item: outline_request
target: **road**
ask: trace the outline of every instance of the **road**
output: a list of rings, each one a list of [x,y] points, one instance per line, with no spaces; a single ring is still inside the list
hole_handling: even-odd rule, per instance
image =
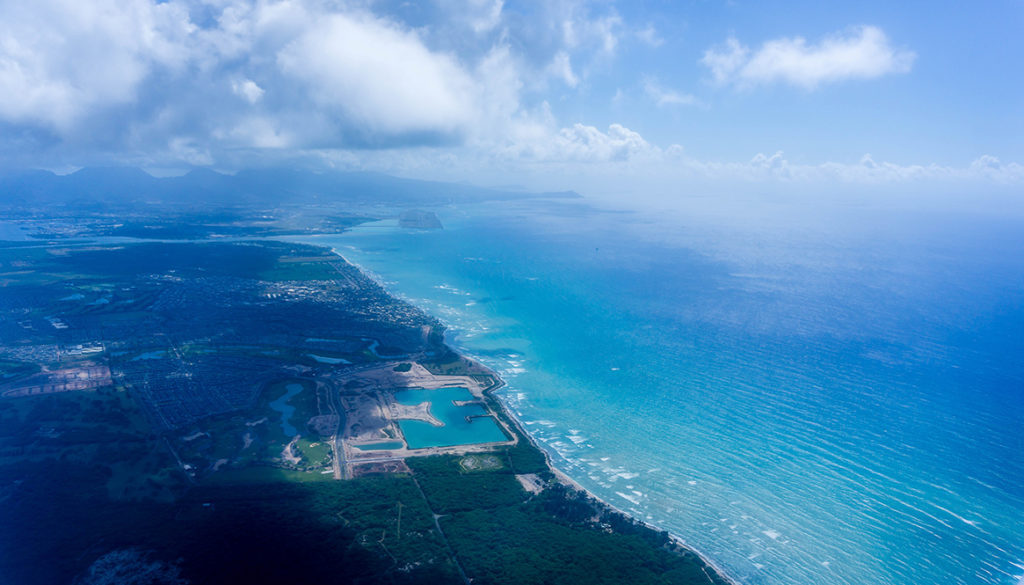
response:
[[[345,415],[344,411],[341,407],[339,396],[333,384],[325,384],[329,407],[338,418],[338,424],[331,442],[333,454],[333,466],[334,478],[337,480],[348,479],[348,477],[342,441],[342,437],[345,427]]]
[[[467,577],[455,553],[441,527],[438,520],[441,516],[434,512],[423,490],[414,474],[412,478],[434,521],[436,529],[449,553],[451,558],[457,569],[462,579],[466,585],[470,585],[470,581]]]

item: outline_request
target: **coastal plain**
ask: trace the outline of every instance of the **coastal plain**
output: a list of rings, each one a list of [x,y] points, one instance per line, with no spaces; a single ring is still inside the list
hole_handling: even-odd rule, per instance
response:
[[[546,458],[492,394],[503,382],[492,372],[444,344],[444,326],[434,318],[391,296],[360,270],[326,248],[264,240],[188,243],[99,240],[43,241],[0,246],[0,525],[0,581],[14,583],[101,583],[117,571],[156,571],[166,583],[727,583],[705,561],[670,538],[607,507],[554,474]]]

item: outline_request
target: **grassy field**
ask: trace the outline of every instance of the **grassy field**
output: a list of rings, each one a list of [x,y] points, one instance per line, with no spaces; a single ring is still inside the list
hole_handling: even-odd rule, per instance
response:
[[[326,437],[321,437],[307,427],[306,422],[311,418],[327,411],[326,391],[311,380],[302,378],[281,378],[265,384],[255,405],[245,411],[207,418],[178,434],[174,442],[181,459],[194,467],[197,478],[218,483],[232,482],[237,478],[242,481],[284,478],[299,481],[320,481],[326,477],[321,472],[331,466],[333,453]],[[282,423],[283,415],[269,405],[287,395],[289,386],[298,384],[303,389],[289,397],[285,404],[295,409],[287,420],[301,436],[293,442],[294,437],[285,435]],[[285,447],[292,443],[291,455],[299,461],[289,461],[284,458]]]

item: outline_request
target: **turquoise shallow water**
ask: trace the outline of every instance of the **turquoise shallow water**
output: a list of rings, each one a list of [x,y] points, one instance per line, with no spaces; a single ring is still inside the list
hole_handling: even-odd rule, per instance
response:
[[[416,405],[429,401],[431,414],[441,422],[444,426],[438,427],[426,422],[417,420],[399,420],[398,422],[409,448],[413,449],[506,441],[508,439],[492,417],[488,416],[467,417],[486,414],[486,409],[479,405],[467,405],[457,406],[454,401],[466,401],[474,398],[467,388],[442,388],[433,390],[421,389],[411,389],[399,391],[395,395],[395,399],[399,404]]]
[[[1024,261],[1024,227],[1019,222],[964,216],[914,216],[860,209],[808,220],[780,213],[742,222],[729,214],[674,217],[589,211],[562,204],[441,210],[444,232],[399,231],[385,221],[336,237],[306,240],[329,245],[375,275],[392,291],[447,322],[452,344],[499,371],[509,384],[500,396],[566,472],[607,501],[679,535],[746,584],[1020,584],[1024,565]]]

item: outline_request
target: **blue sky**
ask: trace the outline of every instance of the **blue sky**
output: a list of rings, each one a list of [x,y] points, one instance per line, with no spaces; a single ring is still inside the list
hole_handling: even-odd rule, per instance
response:
[[[668,2],[437,0],[427,2],[296,0],[40,0],[34,3],[0,0],[0,154],[3,166],[66,169],[98,164],[132,164],[168,173],[197,166],[226,170],[268,165],[368,169],[421,177],[550,188],[609,185],[743,182],[878,184],[949,182],[1019,185],[1024,181],[1024,119],[1024,3],[1018,1],[966,2]]]

